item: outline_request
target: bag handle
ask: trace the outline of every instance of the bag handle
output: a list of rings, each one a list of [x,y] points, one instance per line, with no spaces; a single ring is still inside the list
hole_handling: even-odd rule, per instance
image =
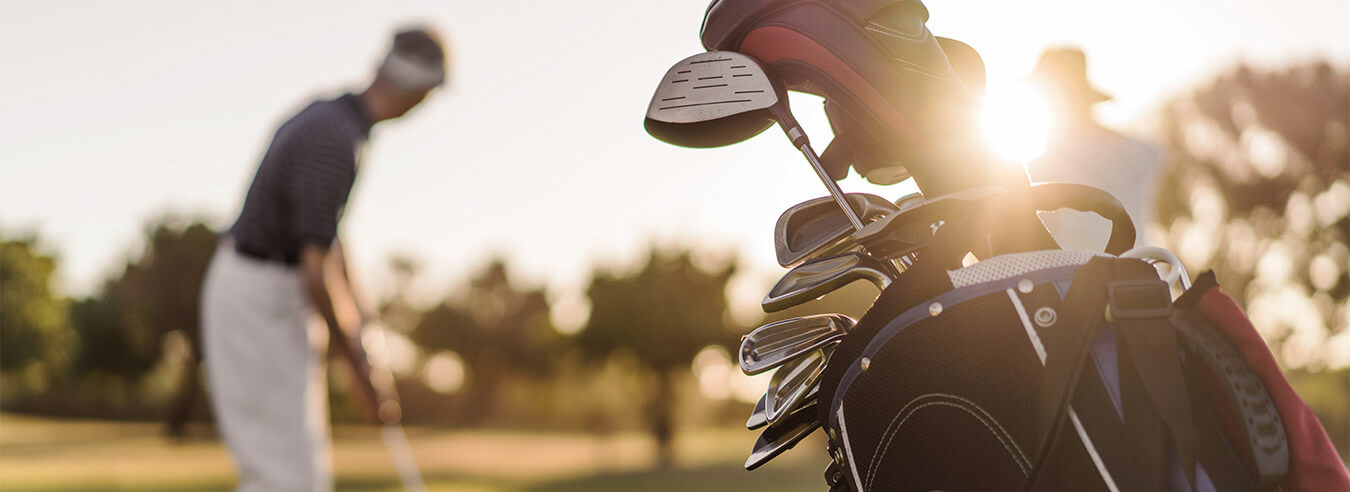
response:
[[[1091,186],[1067,183],[1044,183],[1020,190],[981,199],[966,210],[954,210],[946,216],[947,222],[937,229],[925,254],[937,256],[938,263],[954,270],[961,267],[961,260],[967,251],[974,251],[980,258],[1013,252],[1058,248],[1041,223],[1031,211],[1050,211],[1069,209],[1094,213],[1110,221],[1113,229],[1104,252],[1117,256],[1130,249],[1135,241],[1135,228],[1123,206],[1109,193]]]
[[[1112,195],[1101,189],[1086,185],[1070,183],[1057,182],[1033,185],[1030,189],[1032,204],[1037,211],[1052,211],[1064,209],[1071,209],[1086,212],[1094,213],[1110,221],[1112,225],[1111,234],[1105,249],[1106,253],[1118,256],[1132,248],[1136,240],[1137,232],[1128,213],[1120,202]]]

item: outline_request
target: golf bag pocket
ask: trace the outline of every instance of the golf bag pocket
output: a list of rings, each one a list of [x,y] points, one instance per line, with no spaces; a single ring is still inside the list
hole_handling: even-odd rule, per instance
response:
[[[952,271],[921,261],[900,276],[838,346],[821,380],[819,417],[826,424],[839,487],[856,491],[949,490],[1274,490],[1341,490],[1294,484],[1295,477],[1307,475],[1316,484],[1343,484],[1344,473],[1326,469],[1341,462],[1303,403],[1283,406],[1279,398],[1289,387],[1273,364],[1251,363],[1245,349],[1237,351],[1225,322],[1205,314],[1214,290],[1200,284],[1174,303],[1168,287],[1145,261],[1087,252],[1045,251],[998,256]],[[1287,420],[1312,428],[1305,454],[1327,458],[1306,474],[1290,464],[1290,453],[1299,458],[1299,432],[1285,432]]]

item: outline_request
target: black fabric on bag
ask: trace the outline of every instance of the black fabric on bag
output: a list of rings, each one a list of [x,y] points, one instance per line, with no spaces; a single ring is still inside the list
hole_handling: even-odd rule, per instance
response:
[[[821,389],[819,395],[833,395],[848,366],[859,357],[866,346],[877,333],[893,319],[923,301],[937,296],[953,288],[946,271],[929,262],[920,261],[900,275],[878,298],[837,347],[820,379]],[[819,416],[822,422],[829,422],[830,405],[818,405]]]
[[[1036,401],[1034,397],[1041,365],[1006,294],[1001,292],[949,307],[939,316],[915,323],[893,337],[887,345],[896,349],[879,352],[869,368],[848,388],[846,412],[850,442],[866,490],[984,490],[992,483],[1019,483],[1030,468],[1028,444],[1034,441]],[[980,473],[969,473],[972,463],[980,463]]]

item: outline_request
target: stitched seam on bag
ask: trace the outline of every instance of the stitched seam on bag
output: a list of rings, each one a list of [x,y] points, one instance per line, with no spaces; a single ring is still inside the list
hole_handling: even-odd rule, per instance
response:
[[[869,477],[869,488],[875,483],[875,473],[880,470],[878,466],[886,451],[889,447],[890,443],[898,433],[899,428],[912,416],[922,409],[931,406],[946,406],[963,410],[970,414],[983,424],[1000,443],[1013,459],[1014,462],[1025,476],[1028,472],[1026,466],[1017,458],[1019,457],[1003,438],[1004,436],[999,435],[989,423],[977,415],[968,408],[962,406],[951,402],[941,401],[926,403],[915,408],[903,419],[895,429],[895,433],[890,434],[885,443],[887,448],[880,448],[880,453],[874,461],[870,468]],[[999,429],[1003,430],[1002,426],[998,425]],[[1012,446],[1017,446],[1013,442]],[[1009,436],[1008,440],[1012,440]]]
[[[879,443],[869,466],[866,487],[870,489],[873,485],[877,471],[886,451],[903,424],[921,409],[932,406],[946,406],[956,408],[967,412],[983,424],[1005,449],[1023,474],[1028,475],[1029,459],[1002,425],[980,406],[964,398],[955,395],[936,393],[921,396],[912,400],[896,414],[883,434],[883,440]],[[926,402],[910,409],[915,402],[931,397],[944,397],[954,399],[958,402],[944,401]],[[903,413],[904,419],[900,418]],[[900,420],[897,424],[896,419]]]
[[[915,41],[923,41],[928,39],[932,33],[923,27],[918,33],[907,33],[878,23],[874,21],[869,23],[864,29],[880,34],[892,37]]]

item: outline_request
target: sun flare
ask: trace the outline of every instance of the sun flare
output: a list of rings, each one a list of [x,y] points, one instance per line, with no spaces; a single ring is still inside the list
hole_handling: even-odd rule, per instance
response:
[[[986,95],[981,113],[981,125],[984,138],[1002,158],[1024,164],[1040,156],[1046,148],[1052,119],[1050,108],[1042,94],[1025,84],[1017,84],[1000,89],[994,88]]]

